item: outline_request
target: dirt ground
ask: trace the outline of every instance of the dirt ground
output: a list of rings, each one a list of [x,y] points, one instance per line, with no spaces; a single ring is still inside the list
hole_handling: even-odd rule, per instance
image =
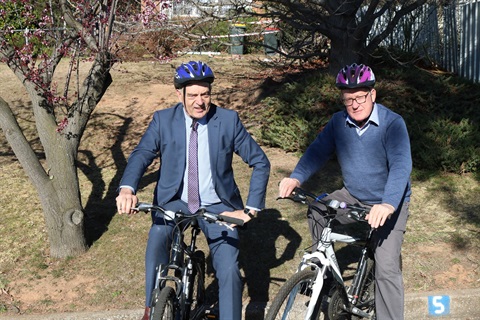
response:
[[[116,66],[112,73],[114,81],[94,113],[105,115],[118,115],[132,118],[133,123],[126,135],[132,137],[123,142],[122,148],[127,156],[150,119],[153,111],[173,105],[176,101],[172,84],[173,67],[143,62]],[[74,303],[76,310],[91,311],[112,308],[111,299],[106,302],[100,301],[96,304],[81,302],[83,296],[96,294],[98,286],[102,281],[100,272],[89,269],[84,272],[58,277],[54,273],[40,272],[36,279],[15,276],[15,272],[0,265],[0,280],[9,279],[7,283],[0,282],[0,305],[5,306],[0,314],[13,314],[27,310],[34,313],[71,310]],[[406,291],[412,292],[426,290],[443,290],[451,288],[474,288],[480,285],[479,270],[480,253],[477,247],[467,251],[460,250],[448,243],[431,240],[418,243],[414,241],[406,241],[403,250]],[[213,99],[217,104],[241,111],[254,109],[259,98],[265,94],[262,84],[267,77],[275,78],[275,74],[263,73],[248,65],[247,58],[235,60],[230,57],[207,57],[211,64],[223,66],[217,73],[217,79],[215,83]],[[23,87],[12,79],[8,69],[4,65],[0,65],[0,96],[14,106],[28,103]],[[275,189],[276,184],[286,173],[293,168],[298,158],[277,149],[265,148],[272,165],[272,172],[270,189]],[[108,154],[102,155],[102,149],[110,145],[108,132],[101,138],[92,139],[97,132],[93,128],[87,132],[82,149],[92,149],[97,155],[99,163],[109,164]],[[4,170],[21,170],[5,143],[3,132],[0,137],[1,145],[0,167]],[[423,186],[419,183],[414,190],[414,199],[424,199]],[[415,225],[416,218],[411,217],[412,231],[422,231],[421,226]],[[418,215],[425,211],[418,206],[412,209],[414,214]],[[77,259],[77,263],[89,263],[88,253],[84,258]],[[13,193],[18,191],[10,190],[3,186],[0,193]],[[426,204],[434,207],[436,202],[432,200]],[[62,262],[50,261],[51,264],[62,264]],[[5,207],[2,207],[0,217],[4,214]],[[22,265],[16,265],[16,269],[23,269]],[[22,259],[18,256],[17,260],[20,264]],[[22,306],[22,310],[17,310],[18,306]],[[117,124],[121,124],[120,117]]]

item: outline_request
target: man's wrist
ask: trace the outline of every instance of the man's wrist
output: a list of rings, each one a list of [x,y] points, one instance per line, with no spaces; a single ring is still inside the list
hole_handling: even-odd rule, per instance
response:
[[[395,212],[395,207],[392,205],[388,203],[382,203],[383,206],[387,208],[391,211],[391,213]]]
[[[119,188],[119,192],[123,190],[122,189],[130,190],[133,193],[131,194],[135,194],[136,193],[133,187],[126,185],[121,185]]]
[[[244,211],[244,213],[248,215],[251,219],[255,218],[256,212],[255,210],[247,208],[245,208]]]
[[[301,181],[300,183],[299,179],[295,178],[289,178],[295,181],[297,185],[297,187],[300,187],[301,185]]]

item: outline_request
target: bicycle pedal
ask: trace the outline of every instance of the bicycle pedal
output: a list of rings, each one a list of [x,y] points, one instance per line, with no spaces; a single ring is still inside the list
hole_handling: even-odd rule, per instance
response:
[[[215,305],[213,305],[206,308],[204,314],[204,319],[219,319],[218,310]]]
[[[204,315],[205,319],[219,319],[218,315],[210,310],[206,310]]]

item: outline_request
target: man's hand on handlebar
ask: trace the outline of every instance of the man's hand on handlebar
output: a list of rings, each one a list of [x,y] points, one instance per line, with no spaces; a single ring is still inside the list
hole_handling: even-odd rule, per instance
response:
[[[133,210],[136,206],[138,202],[138,198],[137,197],[130,189],[126,188],[121,188],[119,194],[116,199],[116,202],[118,214],[134,214],[138,212],[137,210]]]
[[[300,187],[300,183],[299,180],[292,178],[286,178],[282,179],[279,185],[279,198],[283,198],[287,197],[291,195],[295,188]]]
[[[392,205],[385,203],[381,203],[383,204],[377,204],[373,206],[370,210],[370,212],[366,215],[365,219],[369,221],[368,222],[372,228],[378,228],[379,226],[383,226],[386,220],[394,213],[395,209]]]
[[[246,214],[245,214],[243,210],[237,210],[235,211],[226,211],[221,213],[220,215],[228,216],[230,217],[239,219],[244,221],[244,223],[246,223],[252,219]]]

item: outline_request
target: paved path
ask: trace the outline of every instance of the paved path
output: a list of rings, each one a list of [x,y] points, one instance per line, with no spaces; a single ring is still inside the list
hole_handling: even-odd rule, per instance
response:
[[[405,320],[437,319],[442,320],[480,320],[480,288],[476,289],[468,289],[457,291],[430,292],[406,294],[406,311]],[[83,320],[139,320],[143,313],[142,309],[136,310],[114,310],[102,312],[90,312],[70,313],[46,315],[36,315],[0,316],[0,320]],[[434,311],[438,312],[442,310],[442,304],[445,300],[438,298],[437,307],[429,311],[429,297],[449,296],[449,304],[443,303],[443,307],[449,306],[449,311],[448,315],[435,315]],[[246,320],[258,319],[258,316],[252,316],[250,311],[246,309]]]

